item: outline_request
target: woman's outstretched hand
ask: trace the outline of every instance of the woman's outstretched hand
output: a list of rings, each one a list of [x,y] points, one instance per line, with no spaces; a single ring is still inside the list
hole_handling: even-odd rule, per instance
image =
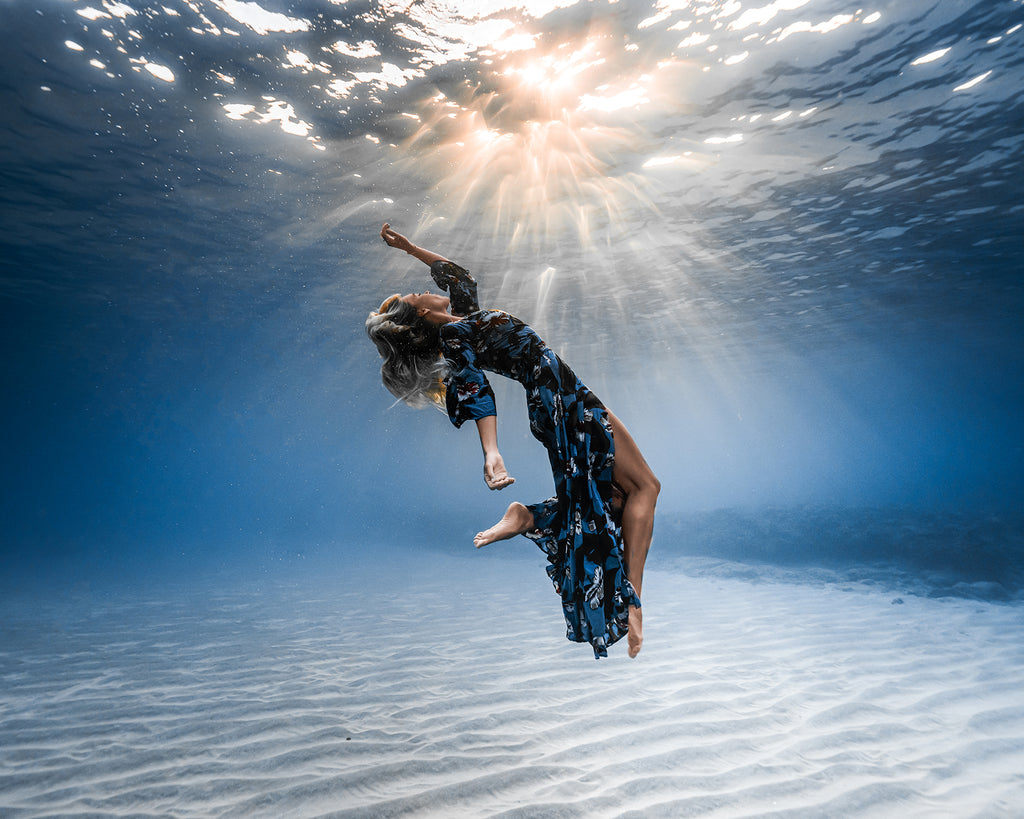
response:
[[[413,247],[412,243],[404,236],[391,229],[389,223],[384,223],[380,234],[385,243],[391,247],[409,252]]]
[[[500,454],[496,453],[485,457],[484,472],[485,481],[488,487],[492,490],[500,490],[514,483],[515,479],[508,474]]]
[[[426,264],[431,265],[438,261],[447,261],[444,256],[417,246],[404,236],[391,229],[389,224],[385,222],[380,233],[381,237],[388,246],[404,251]]]

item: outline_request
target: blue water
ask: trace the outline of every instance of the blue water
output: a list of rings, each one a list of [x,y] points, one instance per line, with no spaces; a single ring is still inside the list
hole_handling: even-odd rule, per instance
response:
[[[807,567],[889,564],[925,580],[927,589],[1015,598],[1021,586],[1024,441],[1023,205],[1018,194],[1024,154],[1024,4],[1017,2],[738,3],[540,2],[514,13],[493,2],[480,17],[425,3],[36,2],[0,4],[2,137],[0,156],[0,332],[3,336],[0,543],[9,584],[175,577],[198,571],[271,572],[315,555],[363,554],[391,543],[459,551],[514,498],[532,502],[551,492],[545,457],[528,433],[518,388],[498,388],[503,451],[517,487],[495,496],[482,486],[477,443],[436,414],[391,407],[361,321],[383,296],[424,287],[426,268],[383,247],[376,233],[383,220],[472,269],[485,303],[504,306],[537,328],[629,426],[664,485],[652,563],[686,555]]]

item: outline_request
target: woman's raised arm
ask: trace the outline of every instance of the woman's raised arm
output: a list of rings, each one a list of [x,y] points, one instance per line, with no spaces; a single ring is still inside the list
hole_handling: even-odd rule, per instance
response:
[[[389,223],[384,223],[381,232],[382,239],[390,246],[404,251],[428,265],[432,265],[435,261],[449,261],[444,256],[417,246],[404,236],[391,229]]]

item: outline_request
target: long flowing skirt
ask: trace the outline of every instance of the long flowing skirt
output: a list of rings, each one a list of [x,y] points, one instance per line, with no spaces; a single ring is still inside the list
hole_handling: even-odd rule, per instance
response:
[[[525,533],[548,555],[547,572],[561,598],[569,640],[591,643],[596,657],[607,656],[607,648],[628,632],[628,606],[641,604],[625,573],[619,520],[612,504],[613,487],[614,439],[605,407],[554,352],[547,348],[534,368],[533,377],[526,385],[531,430],[548,450],[556,491],[555,497],[528,507],[534,517],[535,528]]]

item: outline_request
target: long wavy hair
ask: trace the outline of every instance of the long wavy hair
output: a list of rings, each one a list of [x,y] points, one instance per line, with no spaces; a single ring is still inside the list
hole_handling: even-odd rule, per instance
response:
[[[443,381],[448,373],[446,362],[440,353],[440,339],[438,326],[425,321],[419,316],[414,308],[396,294],[384,300],[379,310],[369,313],[365,325],[367,334],[384,360],[381,366],[382,383],[395,397],[413,407],[420,408],[430,406],[444,408],[446,391]]]

